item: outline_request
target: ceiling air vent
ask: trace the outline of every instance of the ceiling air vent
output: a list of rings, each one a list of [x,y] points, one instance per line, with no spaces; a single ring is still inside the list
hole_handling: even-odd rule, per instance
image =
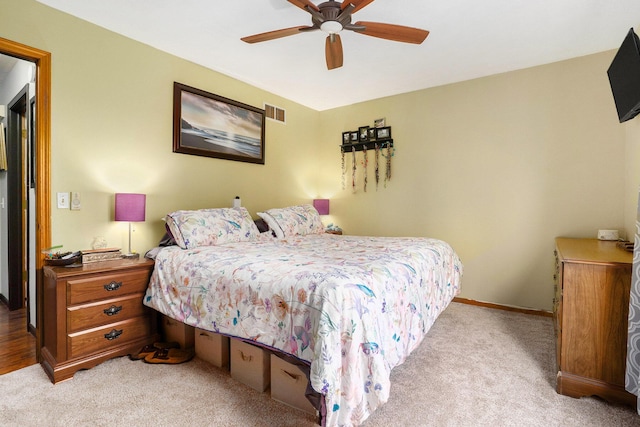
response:
[[[286,122],[285,118],[286,114],[284,109],[267,104],[264,104],[266,117],[269,119],[283,123],[287,123]]]

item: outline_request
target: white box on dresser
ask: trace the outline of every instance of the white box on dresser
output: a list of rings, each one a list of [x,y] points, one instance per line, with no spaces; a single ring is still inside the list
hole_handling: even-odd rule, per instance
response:
[[[257,346],[250,344],[238,339],[232,338],[230,342],[231,364],[230,369],[231,377],[258,391],[262,392],[266,390],[270,383],[270,363],[269,352]]]
[[[180,348],[185,349],[193,348],[195,344],[195,327],[183,323],[163,314],[161,326],[164,339],[167,342],[177,342],[180,344]]]
[[[305,395],[308,383],[308,380],[304,372],[297,366],[282,359],[274,354],[271,354],[271,398],[285,404],[313,415],[316,415],[316,409],[309,401]]]
[[[223,335],[209,331],[204,330],[199,328],[195,328],[195,353],[197,357],[219,368],[229,368],[230,354],[230,342],[229,338]]]

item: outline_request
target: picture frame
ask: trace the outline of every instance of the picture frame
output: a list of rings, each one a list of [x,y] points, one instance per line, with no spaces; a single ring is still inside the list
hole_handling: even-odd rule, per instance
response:
[[[387,139],[391,139],[391,127],[387,126],[386,127],[376,128],[376,139],[379,140]]]
[[[374,127],[376,128],[380,128],[385,127],[385,118],[374,119]]]
[[[359,132],[359,142],[368,142],[369,140],[369,126],[361,126],[363,127],[359,127],[358,134]]]
[[[377,138],[376,134],[377,129],[373,127],[370,127],[368,130],[368,137],[369,141],[377,140],[375,139]]]
[[[351,131],[350,134],[350,143],[355,144],[353,143],[358,143],[359,139],[359,132],[357,131]]]
[[[255,107],[179,83],[174,81],[173,130],[173,152],[216,158],[260,164],[265,164],[265,110]]]
[[[351,132],[349,131],[342,133],[342,144],[350,144],[351,142]]]

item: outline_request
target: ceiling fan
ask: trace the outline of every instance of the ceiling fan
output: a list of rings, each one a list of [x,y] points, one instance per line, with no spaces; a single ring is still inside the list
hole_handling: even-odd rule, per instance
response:
[[[339,34],[342,30],[349,30],[369,36],[407,43],[421,44],[430,33],[425,30],[403,26],[383,23],[359,21],[351,24],[352,15],[375,0],[346,0],[342,2],[331,0],[316,5],[309,0],[286,0],[311,14],[313,26],[298,26],[257,34],[241,38],[244,42],[253,43],[271,40],[309,31],[321,30],[328,33],[325,44],[325,51],[326,63],[329,70],[341,67],[343,63],[343,53],[342,44]]]

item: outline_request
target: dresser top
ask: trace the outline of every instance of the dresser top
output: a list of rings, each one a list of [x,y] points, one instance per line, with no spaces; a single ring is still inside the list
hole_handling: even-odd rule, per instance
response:
[[[77,266],[46,266],[43,268],[53,271],[58,277],[80,275],[90,273],[98,273],[118,271],[122,271],[130,269],[143,268],[151,268],[154,264],[153,260],[142,257],[138,259],[120,259],[89,263],[82,264]]]
[[[601,263],[632,264],[633,260],[633,254],[623,249],[618,247],[616,241],[604,241],[596,239],[588,239],[568,238],[558,237],[556,240],[556,246],[560,256],[564,261],[575,262]]]

